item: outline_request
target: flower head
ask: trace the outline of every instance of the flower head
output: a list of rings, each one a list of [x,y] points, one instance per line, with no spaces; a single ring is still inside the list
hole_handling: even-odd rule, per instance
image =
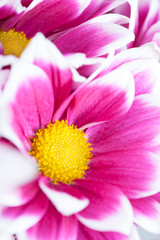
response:
[[[160,4],[159,0],[152,0],[154,1],[146,0],[138,0],[134,1],[129,1],[120,6],[121,7],[112,11],[115,12],[124,16],[126,16],[130,18],[129,24],[125,26],[135,33],[135,40],[127,46],[130,47],[136,47],[141,46],[144,44],[152,42],[156,43],[159,48],[160,46],[160,40],[159,42],[160,36],[160,13],[159,8],[160,10]]]
[[[0,175],[1,191],[0,199],[1,213],[0,221],[3,223],[1,231],[2,236],[9,234],[21,234],[20,230],[24,232],[29,239],[67,239],[86,239],[94,233],[97,239],[112,237],[116,239],[126,239],[127,235],[131,234],[133,219],[131,199],[143,198],[159,191],[160,175],[160,167],[159,158],[153,149],[159,149],[160,115],[160,106],[156,96],[148,93],[145,88],[140,90],[144,94],[135,94],[135,82],[134,75],[125,67],[116,67],[107,72],[106,69],[94,79],[83,84],[72,93],[72,73],[65,59],[55,46],[39,34],[32,41],[20,59],[13,62],[7,80],[2,89],[0,111],[0,129],[1,139],[0,143],[1,161]],[[42,54],[44,46],[46,55]],[[31,50],[35,49],[38,55]],[[136,83],[136,92],[138,88]]]
[[[89,57],[95,57],[106,54],[112,49],[119,49],[127,44],[134,39],[134,34],[121,26],[130,20],[128,18],[117,14],[110,14],[102,16],[101,15],[120,5],[120,2],[116,0],[111,1],[78,0],[66,0],[54,1],[50,0],[30,1],[24,1],[24,7],[19,0],[14,1],[6,0],[0,7],[0,14],[1,18],[0,27],[0,54],[13,54],[19,57],[21,53],[25,48],[30,39],[34,37],[37,32],[41,32],[48,38],[65,54],[75,53],[80,52],[84,53]],[[19,48],[17,47],[19,43]]]

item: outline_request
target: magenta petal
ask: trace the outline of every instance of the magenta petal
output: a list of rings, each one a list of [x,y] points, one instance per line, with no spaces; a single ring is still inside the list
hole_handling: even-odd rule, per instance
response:
[[[154,24],[152,25],[151,26],[146,33],[144,37],[143,35],[141,41],[139,44],[141,44],[141,45],[147,42],[150,42],[155,40],[158,44],[159,43],[156,39],[156,35],[155,37],[156,33],[158,38],[160,31],[160,20],[158,21]]]
[[[40,187],[45,194],[47,195],[51,202],[52,202],[59,212],[66,216],[69,216],[80,211],[85,208],[88,204],[89,202],[87,198],[83,196],[80,192],[76,190],[71,186],[66,184],[60,183],[57,186],[52,184],[48,179],[44,177],[44,178],[41,179],[40,183]]]
[[[156,192],[159,190],[160,180],[159,171],[160,173],[160,164],[157,155],[149,151],[145,150],[136,149],[134,150],[125,150],[110,152],[93,157],[89,165],[90,169],[88,175],[87,173],[87,178],[92,179],[99,179],[99,181],[106,182],[120,187],[126,195],[130,198],[137,198],[147,196]]]
[[[100,8],[95,15],[98,16],[96,15],[101,15],[107,12],[114,11],[114,9],[115,9],[126,2],[126,0],[116,0],[112,1],[108,0],[107,1],[103,1],[103,3],[102,3]]]
[[[153,93],[159,94],[159,88],[160,90],[159,83],[160,67],[159,58],[159,54],[157,50],[151,45],[146,45],[141,47],[129,49],[118,54],[114,57],[113,61],[109,67],[104,69],[103,70],[99,75],[99,76],[103,76],[109,72],[115,69],[123,66],[124,67],[128,68],[133,75],[135,83],[135,95],[139,95],[141,94],[155,92]]]
[[[146,198],[131,200],[131,203],[133,207],[135,219],[135,223],[139,225],[141,227],[155,234],[160,234],[160,204],[153,198],[155,197],[148,197]]]
[[[91,229],[87,228],[87,227],[80,223],[79,226],[79,233],[78,235],[80,240],[90,240],[88,239],[97,240],[131,240],[129,236],[116,232],[103,232],[95,231]],[[134,238],[134,239],[131,239],[133,240],[139,240],[138,238]]]
[[[27,230],[27,234],[30,240],[36,240],[34,239],[43,240],[64,240],[62,239],[69,240],[73,240],[77,239],[77,222],[74,216],[74,215],[70,217],[65,217],[63,216],[50,204],[46,213],[42,219],[34,226],[31,228]]]
[[[96,16],[98,16],[110,11],[114,8],[118,6],[119,5],[123,4],[126,0],[117,0],[111,1],[95,0],[91,0],[90,4],[88,6],[82,13],[79,17],[79,18],[76,19],[72,25],[73,26],[75,26],[92,18]],[[110,15],[109,13],[106,15]],[[121,17],[123,18],[122,14]]]
[[[109,171],[109,176],[106,175],[106,179],[119,186],[123,187],[123,191],[131,197],[143,197],[156,192],[159,190],[160,180],[160,163],[157,154],[153,153],[155,147],[159,152],[160,144],[159,134],[160,132],[160,113],[159,98],[151,95],[142,95],[137,97],[129,111],[117,121],[113,121],[88,128],[86,135],[88,136],[93,148],[93,154],[98,156],[93,160],[90,164],[99,168],[100,164],[99,163],[106,165],[106,172]],[[98,154],[105,154],[102,157]],[[116,172],[114,168],[118,168]],[[127,171],[123,171],[125,167]],[[100,171],[98,176],[101,176]],[[96,175],[96,168],[95,173]]]
[[[150,93],[155,92],[153,93],[159,94],[160,92],[159,85],[160,67],[160,63],[155,60],[151,60],[147,59],[148,60],[139,60],[128,63],[125,64],[126,67],[128,67],[133,75],[135,82],[135,95],[138,95],[146,93]]]
[[[96,12],[101,8],[103,1],[104,0],[91,0],[90,3],[86,9],[84,9],[84,10],[80,16],[74,21],[73,26],[75,26],[83,22],[84,22],[93,17]]]
[[[67,58],[64,57],[56,47],[55,45],[48,40],[40,33],[38,33],[31,41],[27,48],[24,51],[21,56],[21,60],[22,59],[30,63],[32,63],[36,65],[45,71],[51,81],[53,90],[56,102],[55,100],[55,109],[59,108],[58,107],[62,102],[69,94],[71,90],[72,84],[72,75],[71,70],[68,65],[67,62]]]
[[[104,153],[125,150],[133,150],[137,149],[141,150],[146,149],[144,150],[149,150],[156,146],[158,147],[160,143],[159,135],[160,131],[160,105],[159,98],[153,95],[146,94],[136,97],[131,108],[121,119],[113,121],[89,128],[86,132],[87,136],[89,137],[89,141],[92,142],[93,150],[95,154],[100,153]]]
[[[80,179],[75,181],[75,187],[81,191],[90,201],[89,205],[84,209],[80,212],[76,214],[77,217],[81,223],[90,228],[94,230],[105,232],[106,231],[114,231],[119,232],[125,234],[129,234],[131,230],[131,227],[133,219],[132,210],[130,204],[128,200],[118,188],[114,186],[105,184],[101,182],[96,182],[93,180],[89,181]]]
[[[0,42],[0,55],[4,55],[4,50],[2,44]]]
[[[67,240],[76,240],[77,238],[77,220],[75,216],[76,215],[71,215],[73,216],[67,217],[63,216],[62,219],[60,227],[59,235],[57,239],[58,240],[64,239]]]
[[[46,35],[48,35],[54,31],[61,28],[65,28],[67,24],[68,24],[79,16],[82,12],[88,5],[90,2],[90,0],[65,0],[65,5],[63,0],[56,1],[48,0],[44,0],[35,5],[33,2],[34,6],[32,9],[32,3],[29,8],[18,23],[16,27],[17,32],[18,31],[24,31],[28,37],[33,37],[37,32],[41,32],[45,34]]]
[[[124,46],[130,42],[134,39],[134,35],[128,30],[121,26],[117,24],[111,23],[109,23],[107,18],[105,15],[103,16],[92,19],[85,23],[67,32],[55,40],[55,45],[59,48],[61,52],[66,53],[74,53],[78,52],[85,53],[87,57],[94,57],[103,55],[110,52],[112,48],[112,50],[114,50],[119,49]]]
[[[3,0],[5,1],[1,1],[0,6],[0,29],[4,31],[8,31],[15,26],[15,25],[21,17],[23,14],[24,9],[21,4],[20,1],[21,0]]]
[[[11,117],[10,121],[14,129],[17,133],[21,131],[20,138],[25,137],[25,136],[30,137],[34,135],[36,130],[45,126],[50,123],[54,108],[54,96],[51,82],[45,72],[36,66],[27,63],[21,62],[16,63],[12,67],[11,73],[5,88],[3,92],[3,104],[7,107],[5,108],[10,110]]]
[[[17,14],[17,16],[19,11],[20,13],[20,9],[22,12],[23,7],[22,9],[22,5],[21,5],[19,0],[13,0],[15,1],[9,0],[5,1],[3,1],[0,5],[0,20],[3,20],[9,17]]]
[[[148,31],[148,29],[158,21],[159,11],[159,1],[154,1],[146,0],[144,1],[139,1],[138,11],[139,17],[138,22],[139,20],[139,28],[138,30],[135,44],[136,46],[141,45],[145,42],[148,42],[149,40],[145,35]]]
[[[155,199],[159,204],[160,202],[160,192],[159,192],[152,197]]]
[[[21,0],[22,5],[26,7],[28,7],[31,3],[33,0]]]
[[[46,211],[48,206],[48,200],[45,195],[41,192],[39,190],[39,192],[34,199],[25,205],[24,205],[17,207],[11,207],[3,208],[1,212],[1,218],[0,231],[1,231],[15,233],[19,231],[21,228],[21,231],[29,228],[35,224],[42,218]]]
[[[118,118],[126,112],[130,107],[132,103],[134,95],[134,85],[132,76],[128,70],[124,69],[119,69],[109,73],[104,76],[93,81],[83,87],[76,93],[71,102],[68,111],[67,119],[69,124],[74,124],[81,128],[84,125],[92,122],[96,122],[107,121]],[[120,79],[119,76],[124,76]]]
[[[132,1],[124,1],[124,2],[120,0],[120,1],[117,2],[121,3],[122,3],[122,4],[114,9],[113,10],[114,13],[117,13],[121,15],[129,17],[129,24],[124,26],[126,27],[135,33],[137,31],[138,19],[138,10],[137,12],[138,6],[138,0]],[[129,46],[132,46],[132,43],[130,43]],[[116,1],[113,1],[113,5],[114,3]]]

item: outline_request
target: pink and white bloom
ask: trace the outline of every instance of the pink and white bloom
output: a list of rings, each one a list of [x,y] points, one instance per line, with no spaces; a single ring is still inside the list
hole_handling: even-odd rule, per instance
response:
[[[159,0],[151,0],[153,1],[147,0],[138,0],[134,1],[129,1],[112,11],[121,14],[130,18],[130,21],[128,25],[126,25],[127,28],[134,32],[135,36],[135,39],[132,44],[129,44],[128,47],[135,47],[140,46],[146,43],[152,42],[156,42],[160,48],[160,4]]]
[[[152,41],[157,43],[160,48],[160,39],[159,41],[160,33],[160,4],[159,0],[155,0],[151,1],[147,0],[140,0],[138,4],[138,12],[137,17],[135,20],[135,21],[137,25],[137,29],[135,33],[136,38],[135,39],[134,46],[139,46]]]
[[[72,82],[72,74],[65,59],[54,45],[39,34],[31,42],[20,59],[13,63],[7,77],[3,85],[1,94],[0,117],[0,132],[1,136],[0,147],[0,206],[1,210],[0,223],[1,239],[7,239],[10,234],[25,234],[22,239],[37,240],[45,239],[50,240],[71,239],[75,240],[80,239],[84,240],[95,237],[95,239],[139,239],[133,228],[132,200],[146,197],[159,191],[160,187],[160,164],[158,154],[151,149],[160,149],[160,104],[155,95],[149,94],[141,89],[145,94],[135,94],[135,83],[133,75],[126,67],[116,68],[109,72],[103,73],[93,80],[84,83],[71,94]],[[64,153],[63,162],[55,168],[46,167],[45,156],[41,159],[44,164],[42,167],[44,171],[39,171],[40,161],[37,154],[37,160],[28,153],[32,151],[38,152],[32,143],[38,128],[40,133],[50,122],[53,130],[56,124],[61,127],[65,125],[63,120],[67,120],[64,130],[60,135],[59,130],[54,132],[54,145],[57,149],[61,143],[66,144],[52,155],[53,148],[48,148],[48,144],[52,141],[47,132],[43,134],[50,140],[46,145],[45,155],[51,151],[47,159],[53,158],[53,163],[58,164],[58,154]],[[80,143],[90,157],[86,169],[80,177],[73,177],[74,169],[72,165],[77,157],[76,153],[81,154]],[[86,138],[76,140],[75,130],[77,135],[81,133]],[[46,171],[50,169],[54,177],[49,178]],[[68,179],[72,178],[69,184],[64,177]],[[72,134],[69,134],[68,129],[72,129]],[[70,167],[70,174],[67,169],[66,165]],[[93,145],[85,145],[84,141]],[[60,176],[55,172],[59,169]],[[74,143],[68,146],[69,141]],[[81,169],[77,168],[78,174]],[[79,130],[76,130],[75,124]],[[66,169],[62,175],[63,169]]]
[[[91,0],[64,0],[54,1],[50,0],[28,1],[24,1],[24,5],[28,7],[23,7],[20,0],[13,1],[9,0],[4,0],[0,5],[0,16],[2,16],[0,24],[0,50],[1,54],[14,54],[14,51],[8,51],[8,44],[6,47],[6,42],[10,42],[9,46],[15,45],[9,41],[13,41],[8,36],[12,35],[17,36],[15,41],[19,41],[20,38],[23,43],[21,48],[24,49],[28,43],[27,41],[34,36],[37,32],[41,32],[48,38],[55,43],[56,46],[65,54],[81,52],[86,54],[89,57],[95,57],[106,54],[111,50],[115,50],[125,46],[130,42],[134,40],[134,34],[122,26],[121,25],[128,23],[129,19],[124,16],[116,14],[109,14],[102,16],[103,13],[106,13],[126,1],[113,0],[115,1]],[[20,56],[21,52],[19,53],[15,56]],[[14,28],[14,32],[10,29]],[[25,37],[21,32],[25,33]]]

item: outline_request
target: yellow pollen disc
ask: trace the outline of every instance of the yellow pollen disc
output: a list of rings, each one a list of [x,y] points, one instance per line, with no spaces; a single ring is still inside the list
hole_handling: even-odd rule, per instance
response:
[[[4,55],[14,55],[18,57],[20,57],[21,54],[28,44],[30,40],[31,39],[27,39],[26,35],[22,32],[17,32],[13,29],[12,29],[7,32],[3,31],[0,31],[0,43],[2,44],[4,52]]]
[[[90,146],[92,145],[86,141],[89,139],[85,137],[85,132],[79,129],[75,125],[69,126],[65,120],[60,121],[56,120],[54,124],[50,123],[46,128],[38,130],[35,137],[31,138],[32,147],[32,151],[29,153],[33,156],[38,160],[39,169],[44,175],[48,177],[56,184],[57,182],[70,183],[76,179],[81,179],[85,175],[85,171],[89,168],[87,165],[91,157],[92,157],[91,150],[94,150]]]

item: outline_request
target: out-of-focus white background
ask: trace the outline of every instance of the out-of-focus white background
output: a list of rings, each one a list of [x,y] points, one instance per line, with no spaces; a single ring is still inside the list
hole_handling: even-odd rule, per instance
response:
[[[152,234],[149,232],[143,230],[139,228],[138,229],[138,230],[140,237],[141,240],[160,240],[160,235],[156,235]]]

